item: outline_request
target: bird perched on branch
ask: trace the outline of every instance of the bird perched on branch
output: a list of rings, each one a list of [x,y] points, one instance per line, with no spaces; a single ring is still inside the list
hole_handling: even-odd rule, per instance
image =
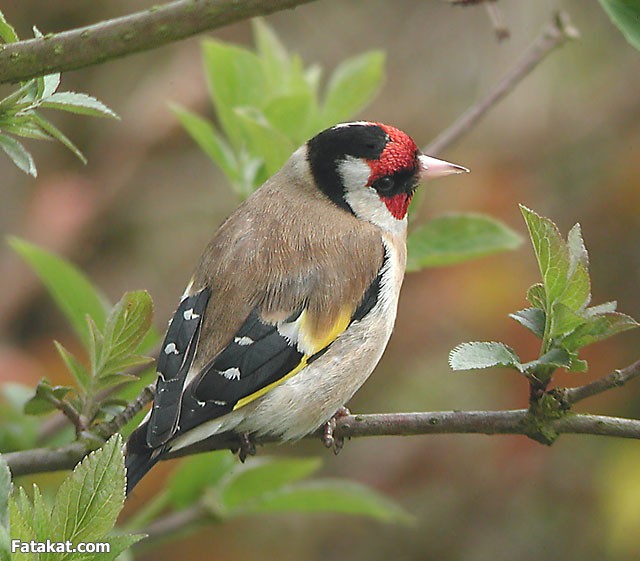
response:
[[[232,432],[240,436],[242,460],[247,455],[252,437],[270,436],[283,440],[297,440],[326,424],[325,444],[332,445],[331,420],[367,379],[382,356],[393,329],[406,260],[407,209],[419,181],[469,170],[422,154],[412,139],[397,128],[374,122],[352,122],[334,126],[318,134],[293,153],[282,169],[267,181],[224,222],[206,248],[170,324],[157,361],[157,381],[153,408],[125,445],[128,493],[152,466],[166,454],[217,434]]]

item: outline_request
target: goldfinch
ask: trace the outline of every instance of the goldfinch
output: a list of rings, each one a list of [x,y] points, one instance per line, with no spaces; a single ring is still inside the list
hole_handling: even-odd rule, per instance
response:
[[[171,321],[158,357],[154,404],[144,421],[131,435],[125,447],[128,493],[162,456],[216,434],[232,432],[244,438],[270,436],[284,441],[299,439],[329,422],[368,378],[383,354],[393,329],[406,260],[407,209],[419,181],[469,170],[423,154],[407,134],[389,125],[361,121],[336,125],[318,134],[293,153],[282,169],[267,181],[224,222],[206,248]]]

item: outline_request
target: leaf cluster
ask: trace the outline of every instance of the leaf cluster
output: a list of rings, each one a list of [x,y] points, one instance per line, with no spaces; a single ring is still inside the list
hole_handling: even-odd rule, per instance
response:
[[[89,454],[64,481],[58,489],[52,502],[48,502],[38,486],[34,484],[31,499],[22,487],[11,494],[10,473],[0,456],[0,559],[19,561],[108,561],[116,559],[123,551],[141,539],[144,535],[115,532],[114,527],[125,500],[125,472],[121,436],[115,435],[102,448]],[[109,543],[109,552],[87,553],[28,553],[19,551],[10,553],[9,528],[11,539],[23,542],[70,542],[73,548],[79,543]]]
[[[485,368],[496,366],[509,367],[526,376],[535,388],[545,390],[556,370],[560,368],[575,372],[584,372],[587,368],[587,362],[579,357],[579,351],[589,345],[638,326],[637,322],[629,316],[616,311],[616,302],[612,302],[591,306],[591,285],[587,252],[578,223],[569,231],[566,241],[553,222],[525,207],[521,206],[543,282],[532,285],[527,292],[527,299],[531,306],[510,314],[512,318],[530,331],[541,340],[540,356],[535,360],[523,362],[514,349],[503,343],[495,342],[475,342],[462,344],[450,353],[449,362],[454,370]]]
[[[25,403],[24,410],[29,415],[41,415],[60,409],[71,421],[79,435],[91,429],[95,422],[112,417],[128,404],[126,396],[117,391],[139,379],[128,372],[152,363],[153,359],[142,354],[158,340],[158,335],[151,327],[153,309],[151,298],[145,290],[128,292],[112,307],[107,300],[75,266],[57,256],[33,244],[15,238],[10,241],[13,248],[36,272],[82,342],[88,359],[85,363],[60,343],[54,342],[59,354],[75,382],[74,386],[54,386],[45,378],[40,381],[32,398]]]
[[[227,450],[187,457],[170,477],[167,483],[130,523],[126,529],[133,531],[140,531],[153,525],[166,509],[177,511],[196,507],[205,520],[221,523],[242,516],[279,512],[318,513],[323,512],[338,513],[363,516],[385,522],[409,523],[413,518],[397,504],[368,487],[352,482],[328,478],[308,479],[320,469],[321,461],[316,458],[281,458],[265,457],[255,458],[241,465]]]
[[[185,128],[205,153],[220,167],[237,193],[245,198],[278,170],[298,146],[321,130],[337,122],[348,119],[368,104],[380,87],[383,77],[384,54],[379,51],[372,51],[345,60],[333,72],[324,91],[320,91],[321,68],[315,64],[305,68],[300,56],[289,53],[272,30],[262,20],[252,20],[257,51],[215,40],[206,40],[202,45],[206,77],[217,120],[217,126],[206,119],[181,107],[173,108]]]
[[[21,83],[17,89],[0,101],[0,147],[11,159],[18,168],[34,177],[38,176],[33,156],[16,137],[20,137],[41,140],[58,140],[86,164],[86,159],[82,153],[65,134],[41,113],[41,109],[52,109],[90,116],[119,118],[114,112],[101,102],[93,97],[83,93],[58,91],[61,79],[59,72],[35,78]],[[0,39],[5,43],[16,43],[19,39],[15,31],[0,11]],[[34,26],[34,34],[37,39],[44,36]]]

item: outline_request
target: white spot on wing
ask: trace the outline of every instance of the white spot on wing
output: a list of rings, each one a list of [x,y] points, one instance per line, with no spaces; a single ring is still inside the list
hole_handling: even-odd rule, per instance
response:
[[[189,308],[183,312],[183,316],[185,320],[189,321],[193,319],[196,319],[200,317],[200,315],[195,313],[194,312],[193,308]]]
[[[235,343],[241,346],[246,346],[250,345],[254,343],[254,340],[247,336],[242,336],[244,337],[235,337],[234,340]]]
[[[165,354],[169,355],[170,354],[179,354],[179,350],[177,348],[175,343],[171,342],[172,343],[167,344],[164,349]]]
[[[226,401],[218,400],[212,400],[212,403],[219,406],[223,406],[227,405],[227,403]]]
[[[239,380],[241,375],[240,369],[236,367],[232,367],[223,371],[219,371],[220,374],[226,378],[230,380]]]

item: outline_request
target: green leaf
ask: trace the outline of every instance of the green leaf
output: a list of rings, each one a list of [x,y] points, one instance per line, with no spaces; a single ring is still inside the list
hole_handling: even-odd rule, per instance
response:
[[[265,95],[269,93],[280,91],[287,87],[289,84],[291,74],[289,56],[286,49],[272,29],[260,18],[251,19],[255,43],[263,67],[265,79],[268,85]]]
[[[238,107],[259,107],[264,99],[265,91],[265,77],[262,63],[256,54],[244,48],[212,40],[206,40],[203,44],[203,51],[206,75],[212,99],[218,115],[222,128],[236,150],[242,147],[242,139],[234,109]]]
[[[35,391],[35,395],[24,405],[24,412],[29,415],[39,415],[48,413],[57,409],[57,404],[65,398],[67,394],[74,389],[68,386],[51,386],[50,382],[44,377],[38,384]]]
[[[22,542],[29,542],[32,540],[37,540],[37,535],[33,528],[34,522],[34,518],[33,509],[23,488],[19,488],[17,492],[11,497],[9,505],[9,514],[11,525],[11,539],[18,539]],[[33,561],[33,555],[17,551],[7,558],[13,561]]]
[[[45,89],[44,101],[39,106],[43,108],[49,108],[56,109],[78,114],[100,117],[109,117],[119,119],[118,115],[103,103],[92,96],[83,93],[69,92],[63,92],[47,94],[48,89]]]
[[[50,536],[51,528],[50,509],[41,492],[38,486],[34,484],[33,487],[33,507],[31,521],[37,541],[44,541]]]
[[[30,113],[31,119],[47,133],[60,142],[72,152],[84,164],[88,163],[85,157],[81,152],[65,134],[46,118],[34,111]]]
[[[138,379],[138,377],[134,375],[121,373],[116,373],[112,374],[102,375],[96,382],[95,387],[95,391],[99,392],[103,390],[134,381]]]
[[[471,342],[461,344],[452,350],[449,355],[449,365],[454,370],[482,369],[496,366],[513,368],[522,371],[522,365],[518,356],[512,348],[502,343],[496,342]]]
[[[565,368],[569,369],[572,364],[572,357],[567,351],[561,348],[553,348],[538,359],[522,364],[522,371],[529,373],[534,373],[537,368],[542,367]]]
[[[142,290],[126,293],[110,312],[107,318],[103,332],[103,346],[101,356],[99,360],[96,375],[102,376],[118,372],[123,358],[127,359],[125,365],[129,359],[129,355],[133,354],[143,339],[150,327],[153,313],[153,306],[151,298],[147,291]]]
[[[35,124],[26,116],[19,117],[21,116],[11,117],[11,122],[6,124],[0,124],[0,128],[6,133],[10,133],[21,137],[30,138],[41,140],[52,140],[48,134]]]
[[[257,109],[247,108],[240,108],[235,111],[237,124],[242,131],[243,138],[251,154],[260,156],[264,164],[264,176],[257,181],[261,183],[269,177],[276,173],[288,159],[295,148],[290,140],[284,135],[273,128],[266,119]]]
[[[292,459],[294,458],[279,459],[260,458],[242,466],[231,474],[230,479],[226,480],[221,493],[221,499],[226,511],[231,512],[275,491],[283,486],[300,480],[307,477],[318,470],[321,465],[321,459],[315,458]]]
[[[538,307],[542,310],[546,310],[547,307],[546,302],[546,298],[545,294],[544,285],[540,283],[536,283],[528,289],[526,298],[534,307]]]
[[[640,50],[640,2],[637,0],[600,0],[600,4],[615,25],[622,33],[628,42],[637,49]]]
[[[32,109],[40,102],[39,96],[44,89],[44,82],[42,77],[37,77],[31,79],[24,83],[23,87],[18,90],[23,92],[19,98],[19,103],[15,105],[14,109],[27,111],[29,116],[33,113]]]
[[[295,512],[315,513],[322,512],[338,513],[364,516],[385,522],[408,524],[414,521],[413,517],[404,510],[395,502],[385,497],[369,488],[351,481],[328,479],[314,479],[316,480],[286,486],[264,495],[258,500],[245,505],[242,510],[242,514],[251,513]]]
[[[0,13],[0,38],[6,43],[11,43],[18,42],[19,38],[14,29],[7,21],[1,10]]]
[[[580,372],[580,373],[588,371],[588,362],[585,360],[579,359],[576,353],[570,353],[571,358],[571,362],[569,367],[564,367],[570,372]]]
[[[100,367],[101,358],[103,354],[104,340],[102,333],[90,315],[86,315],[87,326],[89,333],[88,348],[91,367],[91,372],[96,373]]]
[[[167,488],[170,503],[177,509],[183,509],[200,499],[204,490],[209,487],[216,487],[233,469],[237,468],[238,463],[236,458],[226,450],[192,456],[182,461],[178,468],[170,477]]]
[[[583,314],[586,318],[611,312],[615,312],[617,307],[617,301],[610,301],[594,306],[590,307],[584,310]]]
[[[75,381],[85,394],[89,391],[91,384],[91,375],[80,361],[61,344],[57,341],[53,341],[57,350],[69,371],[73,376]]]
[[[552,221],[537,214],[524,206],[520,205],[521,211],[528,227],[536,256],[544,283],[547,307],[552,305],[564,292],[567,287],[567,281],[569,269],[569,256],[566,244],[562,238],[558,229]]]
[[[11,479],[11,474],[4,459],[0,454],[0,561],[9,561],[11,558],[11,551],[9,519],[9,498],[12,486]]]
[[[574,311],[563,303],[558,301],[553,305],[551,313],[551,321],[549,333],[549,337],[552,339],[560,338],[569,334],[579,326],[585,323],[586,319],[580,314]]]
[[[30,105],[33,100],[33,93],[35,90],[35,85],[34,80],[30,80],[22,83],[19,88],[8,95],[0,101],[0,113],[4,113],[6,119],[6,114],[10,114],[14,118],[16,112]]]
[[[99,450],[92,452],[74,469],[72,474],[63,482],[57,492],[51,516],[52,534],[59,541],[69,540],[75,543],[82,541],[99,541],[114,527],[117,517],[124,503],[125,493],[124,459],[122,452],[122,440],[120,435],[115,435]],[[69,557],[64,555],[55,559],[59,561]]]
[[[568,281],[564,292],[561,297],[561,302],[574,311],[581,311],[588,305],[591,297],[590,289],[591,290],[589,273],[588,268],[588,254],[581,233],[580,225],[576,224],[568,233],[567,244],[569,259]]]
[[[596,315],[587,319],[585,323],[576,328],[572,333],[563,339],[562,343],[564,347],[572,351],[605,339],[622,332],[639,326],[638,322],[629,316],[618,312],[610,312],[602,314]]]
[[[85,318],[88,314],[99,326],[103,326],[106,318],[106,309],[109,305],[105,297],[90,282],[85,275],[69,262],[42,248],[13,236],[9,241],[9,245],[28,263],[43,283],[58,306],[70,323],[75,332],[88,348],[90,341],[89,329]]]
[[[287,95],[283,95],[273,98],[264,106],[263,111],[264,115],[272,127],[287,137],[294,145],[300,145],[306,141],[309,137],[317,131],[311,131],[309,126],[310,120],[315,111],[313,106],[314,102],[313,95],[309,91]]]
[[[407,240],[408,258],[407,270],[414,271],[427,267],[449,265],[466,261],[498,252],[516,248],[521,244],[521,237],[508,227],[490,217],[476,214],[458,214],[439,217],[430,221],[413,232]]]
[[[39,542],[44,542],[48,539],[56,541],[51,532],[50,517],[50,511],[44,500],[39,488],[34,483],[33,488],[33,505],[30,501],[24,489],[20,488],[11,497],[10,504],[11,537],[27,543],[32,540]],[[36,560],[45,561],[45,555],[17,552],[11,557],[12,561],[31,561]]]
[[[238,162],[231,148],[208,120],[203,118],[196,114],[176,105],[172,105],[171,107],[183,126],[198,145],[202,151],[210,157],[221,169],[232,182],[236,182],[240,180],[240,172],[238,169]]]
[[[110,547],[108,553],[99,553],[91,554],[87,559],[83,558],[78,559],[78,561],[114,561],[126,550],[136,543],[143,539],[147,535],[143,534],[128,534],[124,535],[118,535],[105,538],[101,538],[101,542],[109,543]]]
[[[508,315],[510,317],[528,329],[538,337],[543,338],[546,318],[544,311],[536,307],[532,308],[527,308]]]
[[[342,62],[333,73],[329,81],[322,111],[323,127],[350,119],[368,104],[376,94],[381,86],[383,80],[385,55],[382,51],[372,51],[348,59]]]
[[[0,148],[9,156],[16,166],[24,172],[34,177],[37,177],[37,170],[32,156],[20,142],[13,138],[0,133]]]
[[[53,73],[43,77],[43,88],[41,96],[43,99],[48,98],[54,94],[59,86],[60,85],[61,77],[60,73]]]

